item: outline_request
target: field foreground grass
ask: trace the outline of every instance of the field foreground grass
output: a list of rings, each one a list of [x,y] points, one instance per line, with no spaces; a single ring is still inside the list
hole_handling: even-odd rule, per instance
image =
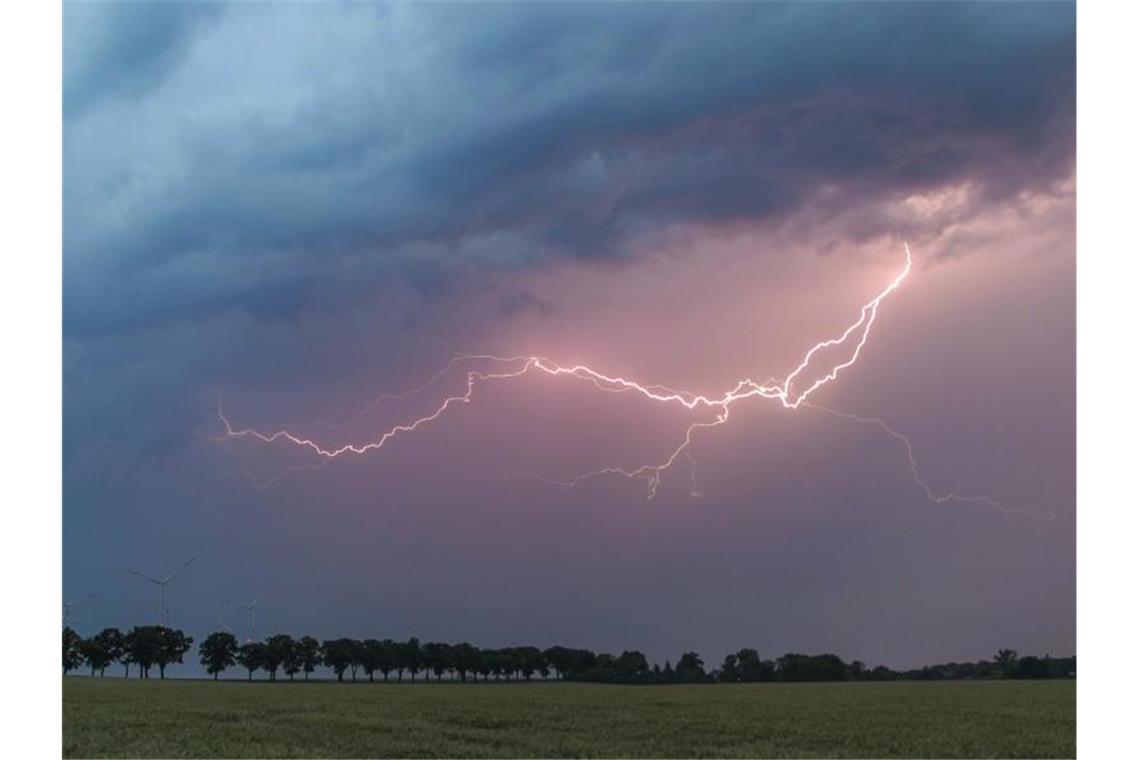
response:
[[[1074,681],[925,682],[713,685],[633,687],[562,683],[402,685],[315,683],[307,684],[66,678],[63,687],[63,753],[65,757],[892,757],[1075,757],[1076,691]]]

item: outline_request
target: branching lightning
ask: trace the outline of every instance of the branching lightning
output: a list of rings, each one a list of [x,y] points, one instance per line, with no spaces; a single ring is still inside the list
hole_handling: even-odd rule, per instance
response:
[[[423,385],[400,394],[387,394],[376,399],[354,417],[326,428],[341,429],[383,401],[403,399],[427,391],[458,366],[466,366],[464,390],[445,397],[428,414],[386,429],[367,442],[326,445],[308,437],[283,429],[267,433],[251,427],[236,428],[223,410],[219,394],[217,413],[225,429],[224,439],[250,438],[265,444],[285,443],[308,450],[323,459],[319,464],[293,468],[258,486],[265,486],[296,470],[318,467],[337,457],[365,454],[382,448],[394,439],[436,421],[454,406],[470,403],[479,384],[520,377],[532,373],[575,378],[589,383],[599,390],[612,393],[636,393],[651,401],[680,407],[689,411],[704,409],[713,412],[713,418],[690,423],[678,445],[664,459],[634,467],[608,466],[585,472],[569,480],[542,480],[550,484],[570,487],[599,476],[614,475],[645,480],[649,499],[655,496],[663,474],[683,455],[691,462],[691,495],[702,495],[696,480],[696,465],[689,451],[697,431],[726,424],[733,404],[752,398],[771,400],[790,410],[809,408],[852,421],[873,425],[904,444],[910,464],[910,474],[924,496],[935,505],[956,502],[983,504],[1012,512],[999,501],[987,497],[937,493],[920,475],[911,440],[878,418],[863,417],[809,403],[810,397],[856,363],[867,342],[883,301],[900,287],[912,270],[912,256],[908,245],[904,244],[905,263],[899,273],[860,310],[859,318],[840,333],[814,344],[783,379],[772,378],[760,384],[747,377],[719,396],[708,396],[604,373],[582,364],[562,365],[547,357],[534,355],[502,356],[483,354],[463,354],[455,357]],[[831,364],[813,374],[810,367],[819,363],[824,353],[840,352]]]

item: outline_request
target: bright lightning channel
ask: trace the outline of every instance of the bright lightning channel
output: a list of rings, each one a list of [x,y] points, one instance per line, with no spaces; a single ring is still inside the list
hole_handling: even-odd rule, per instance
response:
[[[470,403],[479,384],[537,373],[553,376],[568,376],[588,382],[603,392],[636,393],[655,402],[680,406],[691,411],[700,408],[714,411],[713,419],[690,423],[678,445],[663,460],[634,467],[607,466],[583,473],[570,480],[542,480],[553,485],[574,486],[586,480],[605,475],[645,479],[650,500],[656,495],[663,474],[683,455],[693,461],[689,451],[696,431],[723,425],[729,420],[731,405],[751,398],[768,399],[790,410],[809,408],[860,423],[873,425],[905,445],[912,477],[926,499],[938,505],[953,502],[982,504],[1013,512],[996,499],[982,496],[962,496],[955,493],[938,494],[921,476],[910,440],[878,418],[863,417],[809,403],[809,397],[857,362],[885,299],[899,288],[912,270],[912,253],[904,242],[905,263],[899,273],[860,310],[859,318],[836,336],[817,342],[804,354],[800,362],[781,380],[772,378],[760,384],[747,377],[719,396],[708,396],[652,384],[647,385],[621,376],[609,375],[582,364],[562,365],[545,356],[500,356],[485,354],[464,354],[455,357],[423,385],[400,394],[380,396],[355,417],[330,427],[338,430],[387,399],[402,399],[426,391],[458,365],[482,362],[482,366],[468,369],[463,391],[444,398],[430,413],[408,422],[394,425],[366,443],[325,446],[313,439],[284,429],[271,432],[235,427],[223,410],[219,394],[217,413],[225,429],[224,439],[251,438],[266,444],[285,443],[305,448],[327,461],[341,456],[360,455],[383,448],[390,440],[436,421],[454,406]],[[811,380],[806,371],[822,350],[847,349],[827,371]],[[290,472],[321,465],[312,465],[289,470],[258,486],[266,487]],[[693,463],[691,494],[699,496]]]

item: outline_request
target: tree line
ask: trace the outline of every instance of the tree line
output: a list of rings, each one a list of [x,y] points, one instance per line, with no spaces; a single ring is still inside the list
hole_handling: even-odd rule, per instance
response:
[[[279,671],[292,681],[300,674],[305,681],[319,667],[329,667],[339,681],[352,680],[414,682],[421,673],[424,680],[491,681],[530,681],[534,678],[628,684],[918,680],[994,678],[1067,678],[1076,676],[1076,658],[1020,657],[1016,651],[1003,648],[991,660],[933,665],[899,672],[881,665],[871,668],[857,660],[846,662],[834,654],[806,655],[792,652],[775,659],[762,659],[756,649],[746,648],[726,656],[720,666],[708,670],[700,654],[690,651],[663,666],[650,662],[641,651],[627,650],[618,655],[558,646],[543,649],[533,646],[482,648],[466,643],[421,642],[413,637],[405,641],[339,638],[327,640],[278,634],[261,641],[240,642],[231,632],[221,631],[210,634],[198,647],[199,662],[215,680],[230,667],[245,669],[248,681],[260,670],[269,681],[276,681]],[[179,630],[161,626],[141,626],[124,633],[113,627],[84,639],[68,626],[63,631],[63,674],[84,666],[101,676],[116,662],[124,667],[124,678],[135,665],[139,678],[149,678],[154,667],[164,679],[167,665],[182,663],[194,640]]]

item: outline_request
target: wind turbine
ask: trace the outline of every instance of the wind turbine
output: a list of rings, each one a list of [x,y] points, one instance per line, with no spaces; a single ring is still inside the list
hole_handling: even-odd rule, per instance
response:
[[[96,595],[92,592],[81,598],[63,602],[63,621],[65,626],[71,622],[71,608],[81,603],[90,599]]]
[[[158,626],[164,625],[164,617],[166,609],[165,604],[165,589],[168,583],[172,581],[179,571],[193,563],[196,559],[192,557],[181,566],[162,578],[155,578],[144,574],[135,570],[127,569],[126,573],[140,577],[159,586],[158,619]]]
[[[236,602],[231,599],[226,599],[227,603],[232,604],[248,611],[248,632],[247,643],[254,640],[255,631],[254,612],[261,599],[257,598],[245,603]],[[268,595],[268,590],[263,595]]]

